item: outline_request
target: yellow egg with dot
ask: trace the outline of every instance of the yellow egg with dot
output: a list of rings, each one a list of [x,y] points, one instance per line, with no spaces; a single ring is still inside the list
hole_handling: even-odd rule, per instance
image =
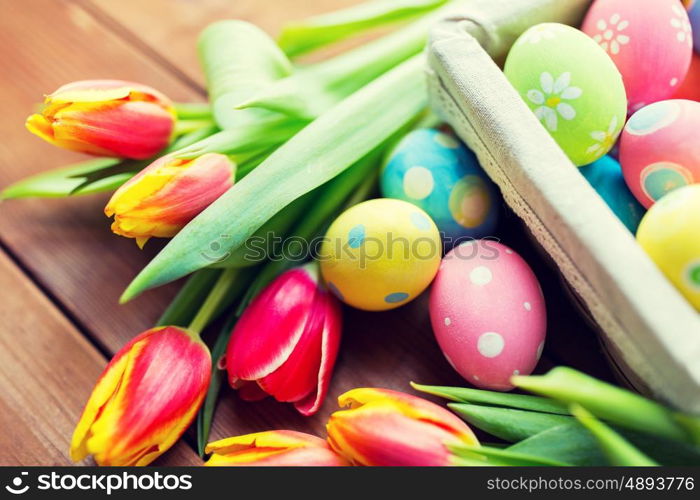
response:
[[[423,210],[410,203],[400,200],[383,198],[370,200],[354,206],[344,212],[331,224],[323,241],[319,255],[322,275],[330,290],[341,300],[347,304],[363,310],[377,311],[393,309],[413,300],[427,288],[436,274],[441,261],[442,245],[439,232],[434,222]]]
[[[638,242],[667,277],[698,311],[700,311],[700,184],[694,184],[670,192],[653,205],[645,215],[638,228],[637,237]]]

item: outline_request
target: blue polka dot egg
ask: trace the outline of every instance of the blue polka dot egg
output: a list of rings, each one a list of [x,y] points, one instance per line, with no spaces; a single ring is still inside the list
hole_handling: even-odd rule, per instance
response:
[[[360,309],[376,311],[393,309],[409,302],[422,293],[432,281],[438,270],[442,254],[442,246],[438,229],[432,219],[420,208],[401,200],[384,198],[371,200],[358,204],[343,212],[330,226],[323,241],[319,254],[322,275],[329,289],[341,300],[347,304]]]
[[[381,188],[383,196],[407,201],[425,210],[434,220],[448,247],[452,247],[457,240],[467,238],[480,238],[492,235],[497,223],[500,198],[498,191],[480,167],[476,156],[453,136],[434,129],[419,129],[408,134],[392,152],[381,175]]]

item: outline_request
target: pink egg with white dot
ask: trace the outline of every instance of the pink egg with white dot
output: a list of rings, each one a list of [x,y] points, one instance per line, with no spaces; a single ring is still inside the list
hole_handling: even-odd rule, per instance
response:
[[[477,387],[494,390],[506,391],[514,388],[509,379],[514,375],[528,375],[533,371],[542,353],[546,331],[546,306],[539,282],[530,267],[516,252],[504,245],[488,239],[466,242],[456,247],[445,256],[432,286],[430,297],[430,317],[435,336],[447,360],[460,375]]]
[[[700,183],[700,143],[697,139],[697,132],[700,128],[700,103],[694,101],[677,99],[658,102],[643,108],[630,117],[621,136],[620,145],[620,161],[626,183],[639,202],[647,208],[651,207],[656,201],[669,192],[689,184]]]
[[[632,113],[644,106],[671,97],[683,81],[689,69],[693,50],[693,35],[687,11],[679,0],[596,0],[589,10],[581,29],[595,40],[610,56],[622,75],[628,99],[628,112]]]

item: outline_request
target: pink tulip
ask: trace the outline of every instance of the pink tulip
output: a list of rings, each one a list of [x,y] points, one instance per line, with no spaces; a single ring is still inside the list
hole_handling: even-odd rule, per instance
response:
[[[269,395],[281,402],[291,402],[302,415],[311,415],[319,409],[327,392],[341,337],[341,306],[319,280],[316,263],[285,272],[264,289],[252,302],[241,317],[233,331],[226,353],[226,366],[231,386],[240,390],[241,397],[248,400],[261,399]]]
[[[117,80],[87,80],[74,82],[63,86],[45,98],[45,105],[41,112],[31,115],[25,123],[28,130],[50,143],[63,148],[89,154],[137,159],[150,158],[166,146],[171,138],[176,118],[172,102],[165,96],[153,88],[140,84]]]

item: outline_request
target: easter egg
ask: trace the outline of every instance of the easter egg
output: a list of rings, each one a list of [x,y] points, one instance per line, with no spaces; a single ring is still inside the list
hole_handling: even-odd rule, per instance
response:
[[[572,162],[578,166],[589,164],[608,153],[613,146],[624,124],[626,116],[626,96],[620,73],[602,48],[584,33],[569,26],[553,23],[544,23],[531,28],[520,36],[509,53],[504,68],[505,75]]]
[[[527,375],[533,371],[543,350],[546,331],[546,309],[543,295],[537,279],[527,263],[516,253],[506,246],[488,239],[483,239],[461,244],[448,253],[443,260],[432,287],[430,297],[430,317],[435,336],[448,362],[467,380],[478,387],[496,390],[509,390],[513,388],[509,378],[514,375]]]
[[[581,173],[621,221],[631,232],[635,233],[645,211],[644,207],[639,203],[629,189],[625,181],[620,164],[613,157],[606,156],[589,165],[580,168]]]
[[[700,54],[694,53],[689,71],[685,79],[673,96],[673,99],[685,99],[697,101],[700,101]],[[700,31],[700,26],[698,26],[698,31]]]
[[[700,103],[687,100],[669,100],[655,103],[639,110],[629,119],[621,137],[620,148],[620,160],[627,185],[638,200],[647,208],[667,193],[682,186],[700,182],[700,142],[697,138],[697,134],[700,129]]]
[[[637,235],[637,241],[667,277],[698,311],[700,311],[700,183],[681,188],[667,195],[651,207],[641,222]]]
[[[401,200],[383,198],[366,201],[347,209],[331,224],[321,245],[319,257],[323,277],[331,291],[342,301],[356,308],[374,311],[393,309],[411,301],[426,289],[436,274],[442,253],[442,246],[438,230],[434,222],[424,211],[412,204]]]
[[[500,197],[495,187],[479,165],[476,156],[453,136],[434,129],[421,129],[408,133],[392,152],[382,172],[380,183],[383,196],[407,201],[423,209],[435,222],[447,246],[452,247],[455,242],[464,238],[477,238],[492,235],[497,223]]]
[[[700,52],[700,2],[695,1],[690,8],[689,13],[689,18],[691,25],[693,35],[694,47],[696,52]]]
[[[692,34],[687,12],[678,0],[596,0],[590,8],[581,29],[596,41],[610,56],[622,75],[628,99],[629,113],[633,112],[648,104],[670,98],[687,73],[692,53]]]

